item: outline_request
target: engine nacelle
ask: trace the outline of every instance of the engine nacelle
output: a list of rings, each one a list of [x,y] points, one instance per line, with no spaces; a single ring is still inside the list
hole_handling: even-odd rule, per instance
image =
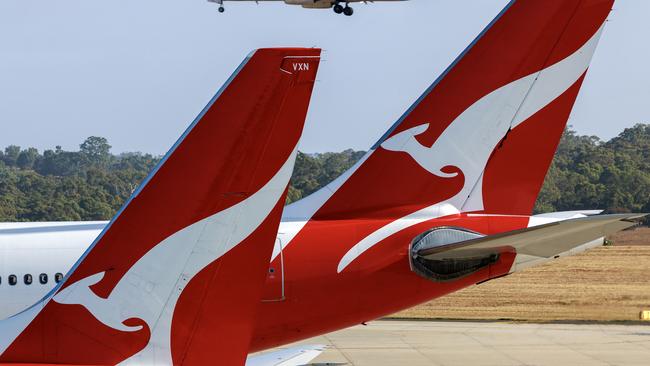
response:
[[[483,237],[484,235],[460,228],[448,227],[441,227],[429,230],[421,234],[414,239],[411,245],[411,268],[420,275],[430,280],[437,282],[451,281],[466,276],[493,264],[497,262],[499,258],[499,253],[492,251],[472,253],[460,256],[450,255],[444,252],[438,255],[428,256],[423,256],[419,255],[419,251],[468,241]]]
[[[334,2],[330,0],[284,0],[285,3],[289,5],[300,5],[304,8],[316,9],[320,9],[331,8]]]

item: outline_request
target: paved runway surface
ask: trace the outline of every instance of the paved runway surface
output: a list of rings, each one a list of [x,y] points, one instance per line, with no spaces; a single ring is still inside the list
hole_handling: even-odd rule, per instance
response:
[[[309,340],[307,344],[325,344],[331,347],[313,362],[314,366],[328,364],[364,366],[403,365],[413,366],[427,365],[536,365],[650,365],[650,325],[552,324],[538,324],[473,322],[377,321],[365,326],[359,326]]]

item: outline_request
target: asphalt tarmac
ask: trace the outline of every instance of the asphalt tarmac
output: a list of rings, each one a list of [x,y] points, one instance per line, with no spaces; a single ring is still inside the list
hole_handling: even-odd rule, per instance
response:
[[[502,366],[507,365],[555,366],[562,365],[650,365],[650,325],[590,324],[542,324],[495,322],[415,321],[377,321],[364,326],[359,326],[311,339],[302,343],[327,345],[328,349],[313,361],[312,365],[349,365],[360,366],[407,365],[411,366],[452,365]]]

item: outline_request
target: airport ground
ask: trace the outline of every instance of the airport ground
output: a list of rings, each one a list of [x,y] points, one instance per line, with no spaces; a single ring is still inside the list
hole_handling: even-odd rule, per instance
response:
[[[496,322],[412,321],[393,321],[385,320],[370,323],[366,326],[359,326],[311,339],[305,343],[327,345],[328,349],[313,361],[311,365],[386,366],[456,366],[507,366],[511,365],[544,366],[570,365],[574,366],[629,365],[647,366],[650,362],[650,327],[641,325],[563,324],[510,323]]]
[[[387,366],[392,365],[479,365],[650,365],[650,322],[640,322],[639,315],[642,310],[650,310],[650,228],[641,228],[620,233],[610,239],[614,245],[601,247],[573,257],[561,258],[550,263],[476,286],[397,314],[389,319],[377,321],[312,339],[304,343],[328,345],[328,349],[313,361],[313,365]]]

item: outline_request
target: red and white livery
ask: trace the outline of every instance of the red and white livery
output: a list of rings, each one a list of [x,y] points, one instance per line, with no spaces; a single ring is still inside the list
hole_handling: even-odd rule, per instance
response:
[[[604,28],[614,0],[514,0],[497,17],[355,166],[318,192],[284,208],[250,343],[252,353],[382,317],[452,292],[601,244],[605,235],[632,226],[640,215],[597,215],[593,210],[532,215],[533,207]],[[75,309],[75,322],[82,316],[93,318],[122,278],[147,290],[146,282],[125,277],[135,260],[114,268],[105,264],[87,269],[83,264],[75,269],[49,303],[55,309]],[[43,224],[10,224],[0,231],[0,243],[33,243],[36,239],[85,249],[84,235],[92,237],[95,223],[51,223]],[[118,338],[142,334],[140,343],[127,343],[129,356],[152,354],[145,333],[151,331],[151,339],[161,339],[144,312],[131,310],[126,314],[142,320],[125,319],[125,314],[101,313],[99,324],[122,324],[120,330],[108,327]],[[195,314],[189,311],[172,317],[172,361],[177,362],[175,345],[194,345],[184,329],[174,332],[176,316],[194,318]],[[208,284],[193,279],[182,294],[199,294]],[[177,223],[176,212],[158,206],[152,217],[163,215]],[[82,290],[89,294],[88,284],[95,295],[92,302],[81,301],[71,294]],[[225,308],[216,300],[203,305],[216,317]],[[216,321],[197,324],[200,335],[219,327]],[[53,250],[31,253],[35,256],[52,254],[58,245],[40,244]],[[206,165],[188,161],[187,170]],[[181,294],[176,307],[189,306]],[[132,232],[147,232],[147,228],[136,227]],[[240,196],[227,197],[237,203]],[[198,219],[178,227],[188,227]],[[159,234],[154,243],[165,239]],[[141,258],[131,253],[126,258]]]
[[[273,247],[319,62],[320,49],[261,49],[251,54],[188,129],[159,165],[78,261],[62,282],[41,301],[0,324],[0,363],[75,364],[193,365],[204,364],[241,365],[245,363],[266,271]]]
[[[587,216],[593,212],[560,213],[531,216],[538,195],[612,7],[614,0],[513,0],[355,166],[321,190],[285,208],[271,267],[285,271],[284,279],[270,277],[265,290],[267,298],[278,298],[284,301],[263,302],[251,349],[260,350],[332,331],[381,317],[470,286],[561,256],[575,253],[602,243],[602,236],[633,225],[637,215]]]

